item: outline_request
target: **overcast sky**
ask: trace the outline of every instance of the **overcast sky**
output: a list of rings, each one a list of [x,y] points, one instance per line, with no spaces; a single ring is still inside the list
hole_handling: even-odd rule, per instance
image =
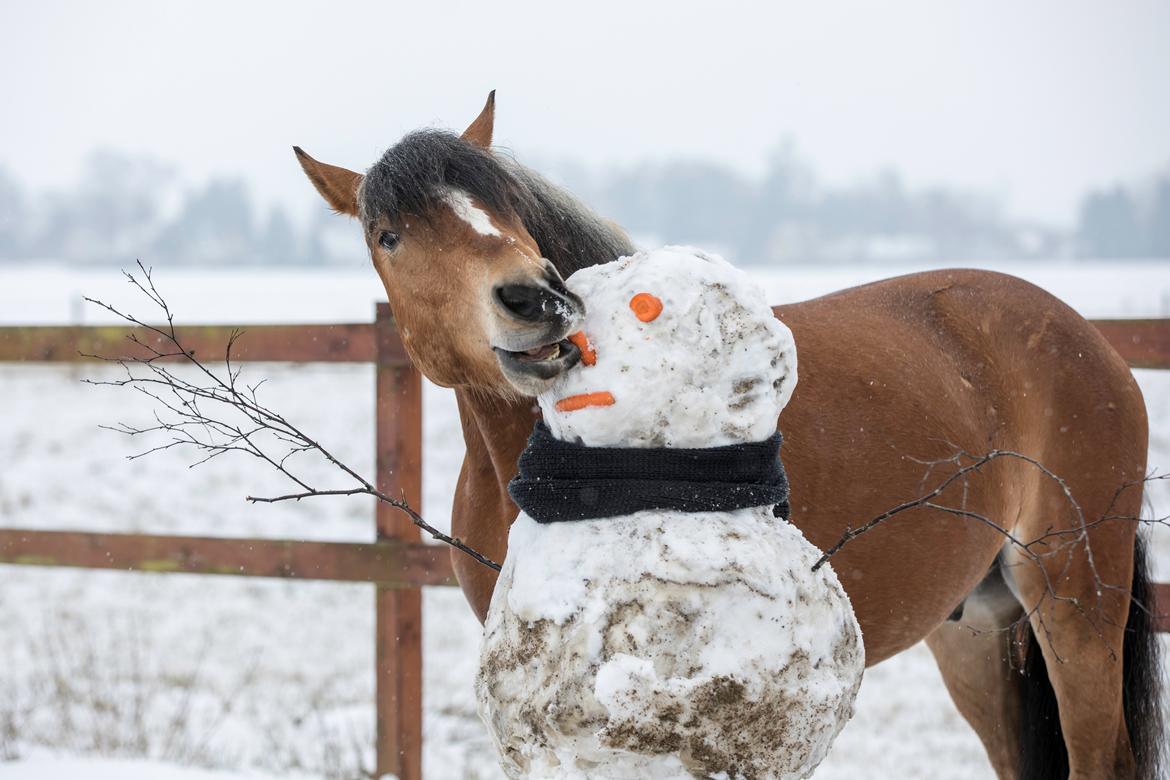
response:
[[[477,113],[489,88],[498,89],[497,140],[529,162],[569,159],[592,165],[681,156],[714,159],[757,173],[784,136],[829,181],[845,181],[893,165],[915,183],[944,183],[978,189],[999,199],[1012,214],[1069,224],[1078,198],[1087,187],[1144,176],[1170,163],[1170,3],[1149,1],[811,2],[758,3],[528,2],[69,2],[0,0],[0,159],[29,186],[68,186],[87,151],[99,145],[173,160],[192,182],[220,172],[249,178],[262,198],[304,207],[310,194],[288,147],[298,144],[325,161],[363,169],[405,131],[430,123],[461,128]]]

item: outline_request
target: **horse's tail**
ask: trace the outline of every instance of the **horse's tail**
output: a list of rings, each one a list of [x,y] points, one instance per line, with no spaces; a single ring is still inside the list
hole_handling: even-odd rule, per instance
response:
[[[1140,535],[1135,539],[1133,580],[1122,654],[1123,672],[1123,703],[1124,717],[1136,766],[1136,777],[1146,780],[1158,779],[1165,736],[1162,723],[1161,700],[1161,669],[1159,661],[1159,640],[1154,630],[1152,592],[1150,585],[1145,539]],[[1020,777],[1039,780],[1063,780],[1068,777],[1068,756],[1059,719],[1056,697],[1049,680],[1039,643],[1029,626],[1026,639],[1027,647],[1021,681],[1022,707]]]
[[[1123,650],[1123,694],[1125,720],[1139,778],[1159,778],[1166,738],[1161,707],[1162,681],[1159,640],[1155,631],[1153,593],[1150,584],[1145,537],[1139,535],[1135,541],[1133,582]]]
[[[1046,665],[1040,646],[1030,624],[1026,624],[1025,657],[1019,680],[1022,707],[1021,716],[1019,777],[1031,780],[1066,780],[1069,772],[1067,751],[1060,722],[1056,697],[1048,676]]]

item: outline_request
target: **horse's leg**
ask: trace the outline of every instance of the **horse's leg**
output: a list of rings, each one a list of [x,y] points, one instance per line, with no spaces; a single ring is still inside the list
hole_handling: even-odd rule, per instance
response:
[[[1129,608],[1128,592],[1133,568],[1134,527],[1124,522],[1103,525],[1091,535],[1092,560],[1082,544],[1068,544],[1060,551],[1061,539],[1055,537],[1047,547],[1032,548],[1042,557],[1032,558],[1018,550],[1009,550],[1006,574],[1029,613],[1034,636],[1032,640],[1038,644],[1059,709],[1059,719],[1068,755],[1068,778],[1135,778],[1136,770],[1124,716],[1123,695],[1123,645]]]
[[[958,710],[982,741],[991,764],[1000,780],[1016,780],[1018,776],[1019,739],[1021,702],[1018,673],[1011,662],[1011,626],[1022,614],[1022,610],[1006,586],[997,566],[964,602],[958,620],[945,622],[927,637],[926,642],[935,659],[949,693]]]

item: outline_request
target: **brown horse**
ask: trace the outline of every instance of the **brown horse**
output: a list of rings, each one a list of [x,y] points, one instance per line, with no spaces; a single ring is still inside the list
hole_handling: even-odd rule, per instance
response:
[[[1159,741],[1156,644],[1139,598],[1145,583],[1144,560],[1135,536],[1146,466],[1147,424],[1142,396],[1126,365],[1091,324],[1046,292],[1008,275],[951,269],[887,280],[775,310],[796,336],[801,381],[780,421],[792,491],[792,521],[822,550],[878,513],[928,493],[967,462],[956,454],[1009,450],[1034,458],[998,457],[849,544],[832,559],[863,629],[867,662],[875,664],[925,639],[959,710],[979,735],[999,777],[1153,778]],[[633,252],[626,235],[533,173],[490,150],[495,105],[492,97],[462,136],[430,129],[405,136],[363,175],[296,153],[312,183],[336,211],[358,218],[409,354],[426,376],[456,392],[466,447],[452,518],[453,533],[498,562],[505,554],[509,526],[518,512],[505,491],[538,413],[530,396],[579,359],[567,340],[583,309],[561,280],[576,269]],[[466,597],[482,621],[488,607],[496,572],[456,552],[453,562]]]

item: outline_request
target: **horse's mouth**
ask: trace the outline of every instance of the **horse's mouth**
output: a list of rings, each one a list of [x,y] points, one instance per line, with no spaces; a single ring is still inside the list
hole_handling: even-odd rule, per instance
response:
[[[512,351],[497,347],[493,348],[505,376],[515,383],[527,385],[533,380],[550,380],[573,367],[580,361],[581,355],[579,348],[566,339],[542,345],[521,351]],[[521,389],[532,390],[530,386]]]

